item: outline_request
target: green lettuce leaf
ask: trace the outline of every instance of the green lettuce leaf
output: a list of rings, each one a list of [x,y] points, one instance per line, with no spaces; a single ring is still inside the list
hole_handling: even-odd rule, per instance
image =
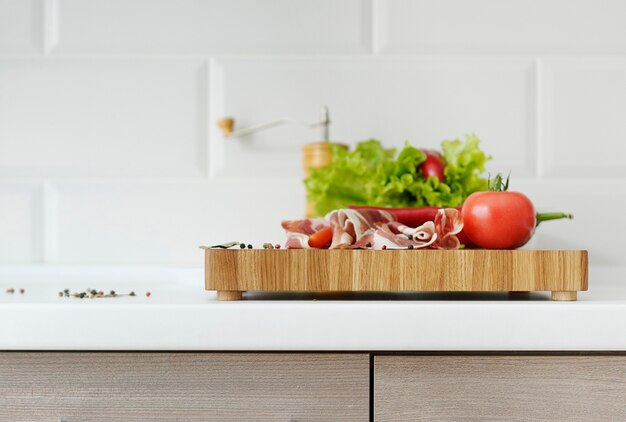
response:
[[[442,141],[442,152],[446,165],[444,171],[444,182],[440,183],[435,177],[424,179],[417,167],[427,158],[423,152],[407,143],[397,156],[395,148],[385,149],[379,141],[373,139],[361,142],[351,151],[336,145],[331,145],[332,162],[329,166],[311,171],[311,175],[305,182],[308,199],[315,204],[314,215],[321,216],[335,209],[344,208],[350,205],[365,205],[395,207],[428,206],[453,207],[461,205],[467,196],[476,191],[487,190],[487,179],[480,177],[485,170],[484,165],[489,158],[480,150],[478,138],[474,135],[467,135],[465,143],[458,140]]]
[[[441,145],[444,159],[446,165],[444,169],[444,181],[456,195],[455,202],[460,206],[463,202],[472,192],[488,190],[488,180],[481,176],[485,171],[485,163],[492,158],[479,149],[480,140],[476,135],[466,135],[464,143],[459,140],[447,141],[443,141]]]

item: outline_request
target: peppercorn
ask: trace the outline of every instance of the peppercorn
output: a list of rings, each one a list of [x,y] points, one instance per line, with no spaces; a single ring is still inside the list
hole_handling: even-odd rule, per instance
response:
[[[409,245],[408,248],[410,250],[414,249],[414,246],[413,245]]]
[[[6,288],[6,293],[9,294],[13,294],[15,291],[15,289],[13,288],[8,288],[7,290]]]
[[[134,291],[131,291],[129,294],[129,296],[135,296],[136,295]]]
[[[83,292],[81,292],[79,295],[80,298],[82,299],[87,295]]]
[[[64,295],[64,294],[61,290],[58,294],[59,297],[63,297]]]
[[[117,293],[113,290],[111,290],[110,293],[111,296],[115,296],[116,294]]]
[[[368,248],[371,248],[372,246],[373,245],[369,242],[365,245],[367,249]]]
[[[407,235],[407,237],[409,240],[413,240],[413,235],[409,235],[411,234]]]
[[[253,248],[251,244],[248,244],[247,247],[248,249],[252,249]]]
[[[146,297],[150,297],[151,296],[151,292],[147,291],[149,292],[146,292]]]
[[[246,247],[247,246],[243,243],[242,243],[238,246],[240,246],[240,249],[245,249]]]
[[[19,290],[20,294],[24,294],[25,293],[25,289],[24,288],[20,288]]]

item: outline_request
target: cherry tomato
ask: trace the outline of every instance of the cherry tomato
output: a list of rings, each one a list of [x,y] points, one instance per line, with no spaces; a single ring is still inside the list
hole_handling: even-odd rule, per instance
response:
[[[498,191],[474,192],[466,200],[462,208],[462,215],[464,224],[463,231],[473,243],[480,247],[490,249],[514,249],[522,246],[528,242],[532,236],[536,225],[536,213],[532,203],[528,197],[518,192]]]
[[[444,169],[445,165],[442,156],[438,152],[427,150],[422,150],[426,155],[426,159],[420,166],[423,178],[427,178],[433,176],[437,178],[440,183],[444,181]]]
[[[332,241],[333,233],[332,228],[328,227],[320,230],[309,236],[308,243],[310,247],[324,249],[329,247]]]

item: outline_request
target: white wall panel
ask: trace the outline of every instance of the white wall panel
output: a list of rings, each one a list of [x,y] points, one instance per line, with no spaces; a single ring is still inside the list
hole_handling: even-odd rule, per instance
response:
[[[300,181],[208,182],[137,181],[133,182],[79,182],[54,184],[57,207],[55,215],[58,220],[56,262],[71,264],[138,264],[202,266],[203,255],[198,246],[222,243],[235,240],[253,244],[259,248],[265,242],[284,242],[285,236],[280,224],[282,220],[300,218],[304,213],[304,191]]]
[[[42,232],[41,228],[42,216],[41,189],[37,184],[28,183],[0,182],[0,264],[28,264],[40,261],[42,256]]]
[[[0,264],[51,263],[74,264],[130,264],[202,266],[201,244],[240,240],[258,245],[266,241],[283,242],[280,220],[302,216],[304,209],[301,162],[301,145],[320,140],[321,130],[292,126],[281,127],[240,139],[223,139],[214,123],[222,116],[233,116],[239,128],[284,117],[308,121],[318,120],[321,104],[331,108],[331,139],[349,144],[372,137],[400,149],[406,140],[417,146],[437,148],[442,139],[460,138],[473,131],[483,140],[482,148],[495,157],[487,166],[492,173],[512,171],[512,188],[527,192],[539,210],[574,212],[575,220],[543,223],[529,248],[589,248],[591,264],[625,265],[622,243],[626,233],[617,216],[626,205],[625,121],[626,99],[626,0],[557,0],[230,0],[0,0]],[[198,180],[210,174],[215,181]]]
[[[368,52],[371,47],[371,6],[368,0],[320,0],[316,1],[298,0],[271,0],[267,1],[247,0],[226,1],[222,0],[107,0],[58,0],[58,43],[54,53],[157,53],[176,54],[235,53],[329,53]]]
[[[589,259],[591,265],[622,265],[626,264],[623,244],[626,237],[626,227],[622,222],[622,211],[626,205],[626,183],[613,181],[600,183],[589,180],[574,182],[564,181],[533,182],[512,180],[511,190],[523,192],[528,195],[539,212],[568,212],[574,215],[574,220],[557,220],[542,223],[536,230],[532,249],[588,249]]]
[[[201,266],[203,256],[197,246],[236,240],[252,243],[258,248],[264,242],[284,242],[285,236],[280,226],[282,219],[300,218],[304,211],[304,189],[299,181],[228,181],[210,182],[153,180],[132,182],[63,182],[53,184],[57,208],[53,213],[57,219],[56,258],[52,263],[71,264],[123,264]],[[574,184],[566,181],[542,182],[527,180],[512,180],[512,189],[526,193],[540,212],[559,211],[574,213],[574,219],[545,222],[537,230],[531,247],[537,249],[588,249],[591,265],[624,265],[624,256],[621,244],[626,235],[626,229],[619,224],[619,218],[612,210],[626,208],[626,183],[612,182],[598,186],[589,180]]]
[[[442,140],[462,137],[467,133],[476,133],[483,141],[482,148],[495,157],[489,166],[494,171],[512,172],[517,178],[534,174],[534,89],[532,61],[522,59],[427,59],[344,60],[300,59],[251,60],[245,59],[227,59],[218,61],[215,72],[215,88],[212,111],[214,119],[232,114],[238,128],[284,117],[305,120],[317,120],[319,105],[328,104],[331,114],[331,139],[350,144],[373,137],[380,139],[388,146],[402,147],[407,139],[416,146],[437,148]],[[239,139],[224,139],[220,137],[212,121],[214,135],[210,141],[212,172],[219,177],[301,177],[301,144],[320,139],[321,130],[292,126],[277,128]]]
[[[42,40],[42,15],[41,2],[36,0],[0,0],[0,54],[7,54],[35,53],[40,51]]]
[[[193,60],[87,60],[0,60],[0,175],[28,176],[188,176],[204,174],[206,155],[206,87],[207,71],[204,62]]]
[[[626,52],[626,32],[623,27],[626,14],[626,2],[619,0],[605,0],[600,2],[591,0],[419,0],[380,0],[376,11],[378,34],[375,42],[382,53],[413,53],[486,52],[507,53],[516,52]]]
[[[584,58],[572,59],[548,60],[544,65],[544,111],[543,126],[545,175],[549,176],[581,178],[626,177],[626,165],[624,158],[626,151],[626,142],[623,137],[626,132],[626,61],[622,58]]]

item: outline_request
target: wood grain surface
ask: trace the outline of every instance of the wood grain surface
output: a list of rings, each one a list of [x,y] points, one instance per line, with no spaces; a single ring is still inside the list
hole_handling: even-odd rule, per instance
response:
[[[626,420],[626,356],[376,356],[374,376],[374,412],[376,421],[416,421],[421,420],[444,421],[470,420],[479,421],[489,420],[498,421],[593,421]]]
[[[7,421],[172,421],[367,421],[369,413],[369,356],[365,354],[281,354],[205,353],[98,353],[0,352],[0,421]]]
[[[574,250],[385,250],[230,250],[206,249],[205,254],[206,290],[231,291],[489,291],[574,291],[587,290],[587,252]]]

